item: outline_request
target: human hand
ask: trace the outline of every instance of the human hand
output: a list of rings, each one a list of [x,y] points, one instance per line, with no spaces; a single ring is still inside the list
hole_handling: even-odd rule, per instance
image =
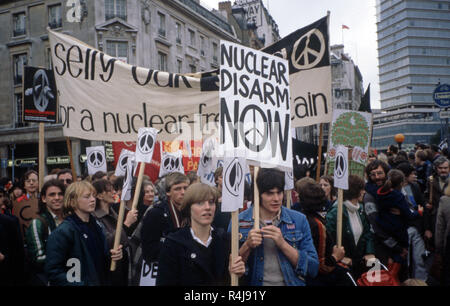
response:
[[[230,253],[229,260],[229,273],[231,274],[235,274],[239,277],[241,277],[245,272],[245,264],[243,261],[241,256],[237,256],[233,262],[232,260],[232,256]]]
[[[124,226],[125,224],[128,228],[129,227],[137,221],[138,210],[133,209],[129,211],[124,222]]]
[[[262,228],[261,230],[264,238],[268,238],[273,239],[278,248],[279,247],[285,242],[285,241],[280,229],[280,228],[277,227],[273,225],[269,225]]]
[[[122,259],[123,258],[122,245],[118,245],[120,246],[116,249],[112,249],[110,250],[111,254],[111,259],[114,261],[118,261]]]
[[[351,266],[352,264],[352,259],[347,257],[344,257],[340,262],[348,266]]]
[[[373,254],[367,254],[363,257],[366,263],[367,263],[372,260],[375,259],[375,255]]]
[[[433,206],[432,204],[428,203],[426,203],[425,208],[428,208],[426,209],[431,210]]]
[[[253,249],[259,246],[262,242],[262,236],[261,229],[252,229],[250,231],[246,241],[249,247]]]
[[[433,235],[431,231],[430,230],[426,230],[424,234],[425,238],[430,239],[431,239]]]
[[[335,245],[333,248],[332,256],[335,258],[336,262],[338,262],[342,260],[345,256],[345,250],[343,246],[339,247]]]
[[[5,257],[0,251],[0,262],[2,262],[5,258]]]

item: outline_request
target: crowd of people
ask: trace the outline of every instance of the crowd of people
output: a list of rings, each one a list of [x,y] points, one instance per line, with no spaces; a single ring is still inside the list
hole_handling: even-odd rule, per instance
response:
[[[82,179],[72,177],[72,170],[64,169],[46,177],[39,191],[39,174],[33,170],[27,171],[18,183],[5,178],[0,180],[0,285],[60,286],[65,285],[92,286],[137,286],[140,282],[143,263],[158,263],[156,286],[229,285],[232,274],[239,276],[239,285],[262,286],[352,286],[380,263],[398,283],[420,285],[450,285],[450,196],[448,151],[418,143],[413,151],[405,152],[392,145],[385,154],[370,150],[364,178],[349,174],[349,189],[343,191],[342,244],[337,243],[338,203],[332,175],[323,175],[318,182],[309,176],[295,177],[295,191],[285,191],[285,174],[277,170],[261,168],[252,179],[258,188],[259,202],[259,227],[254,224],[253,186],[246,184],[243,207],[239,214],[239,256],[231,258],[231,213],[221,212],[222,168],[215,170],[215,187],[202,183],[195,173],[171,173],[153,182],[146,176],[143,181],[136,210],[132,206],[136,182],[134,180],[131,200],[125,202],[125,214],[118,248],[114,246],[124,177],[115,177],[113,173],[100,172]],[[30,200],[38,203],[35,215],[24,226],[16,215]],[[113,261],[116,269],[109,269]]]

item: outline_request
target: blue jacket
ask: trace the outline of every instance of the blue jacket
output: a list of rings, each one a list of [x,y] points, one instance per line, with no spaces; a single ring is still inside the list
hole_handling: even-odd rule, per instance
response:
[[[279,227],[286,241],[292,246],[298,250],[299,256],[296,267],[293,267],[285,255],[278,249],[278,256],[285,283],[289,286],[305,286],[305,279],[307,276],[313,278],[317,275],[319,266],[318,256],[312,240],[309,224],[306,218],[302,213],[282,207]],[[247,261],[245,275],[250,286],[263,286],[264,264],[264,248],[263,243],[252,251]],[[241,245],[245,242],[251,229],[253,228],[253,206],[239,214],[239,224],[240,240]],[[231,223],[228,230],[231,231]]]

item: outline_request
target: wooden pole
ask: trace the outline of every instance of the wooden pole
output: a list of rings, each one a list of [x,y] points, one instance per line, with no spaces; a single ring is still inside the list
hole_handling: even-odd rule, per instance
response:
[[[137,208],[139,195],[141,190],[142,182],[144,173],[145,165],[147,165],[143,162],[140,162],[140,167],[137,181],[132,205],[132,209],[136,210]]]
[[[289,209],[291,209],[292,195],[292,190],[287,190],[286,207]]]
[[[239,248],[239,222],[238,218],[239,210],[235,210],[237,211],[232,212],[231,216],[232,226],[232,237],[231,245],[232,257],[232,261],[233,263],[238,256]],[[235,273],[231,274],[231,286],[238,286],[238,277]]]
[[[342,226],[343,206],[343,189],[338,188],[338,202],[337,221],[337,246],[340,247],[342,246]]]
[[[322,151],[323,133],[323,123],[320,123],[320,133],[319,138],[318,157],[318,161],[316,173],[316,181],[319,182],[320,178],[321,167]]]
[[[44,147],[45,143],[44,134],[45,130],[44,123],[40,121],[39,126],[39,165],[39,193],[44,183],[44,171],[45,156],[44,158],[45,151]]]
[[[124,217],[125,207],[125,201],[121,200],[117,222],[115,236],[113,249],[115,249],[115,250],[119,247],[123,221]],[[116,267],[116,261],[112,260],[111,263],[110,269],[111,271],[115,271]]]
[[[255,229],[259,229],[260,227],[259,222],[260,224],[259,205],[259,193],[257,185],[256,180],[258,173],[259,167],[254,167],[254,179],[253,177],[254,183],[254,200],[253,207],[254,227]]]
[[[74,165],[72,151],[70,139],[69,137],[66,137],[66,143],[70,159],[70,162],[72,174],[73,182],[77,181],[77,176],[76,171]]]

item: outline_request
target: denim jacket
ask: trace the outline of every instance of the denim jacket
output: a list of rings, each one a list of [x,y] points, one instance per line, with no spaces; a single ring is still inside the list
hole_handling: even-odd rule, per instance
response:
[[[279,227],[286,241],[298,251],[299,257],[295,269],[292,265],[282,251],[278,249],[278,256],[285,283],[287,286],[305,286],[305,279],[307,276],[313,278],[317,275],[319,266],[318,256],[313,243],[309,225],[306,218],[302,213],[282,207]],[[250,286],[263,286],[264,264],[264,248],[263,243],[252,251],[247,261],[245,276]],[[253,206],[239,214],[239,222],[240,246],[245,242],[254,223],[253,216]],[[231,223],[229,229],[231,232]]]

